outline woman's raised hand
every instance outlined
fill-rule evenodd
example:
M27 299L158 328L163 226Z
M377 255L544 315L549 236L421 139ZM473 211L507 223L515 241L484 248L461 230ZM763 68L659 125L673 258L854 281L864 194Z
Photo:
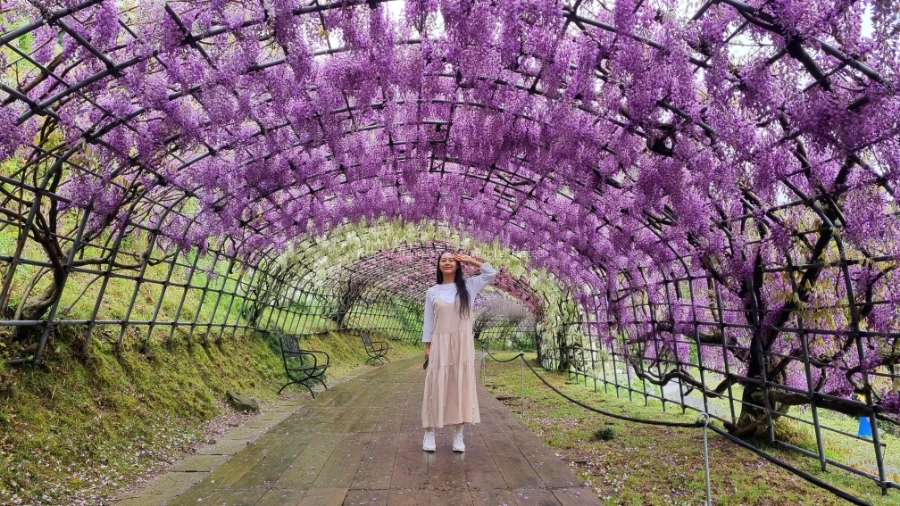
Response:
M454 259L462 263L466 263L472 265L476 267L480 267L484 262L479 261L468 255L461 253L454 254Z

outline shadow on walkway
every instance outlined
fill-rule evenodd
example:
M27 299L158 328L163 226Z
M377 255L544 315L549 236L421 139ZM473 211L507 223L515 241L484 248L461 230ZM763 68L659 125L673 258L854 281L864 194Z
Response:
M600 505L599 500L540 439L517 421L514 415L480 386L478 391L483 423L466 427L466 453L453 453L449 428L437 430L437 452L431 454L421 451L423 432L420 414L424 377L419 359L409 359L381 366L338 385L302 405L297 411L240 451L179 496L162 503L170 506L241 505L267 506L282 505L336 506L347 505L564 505Z

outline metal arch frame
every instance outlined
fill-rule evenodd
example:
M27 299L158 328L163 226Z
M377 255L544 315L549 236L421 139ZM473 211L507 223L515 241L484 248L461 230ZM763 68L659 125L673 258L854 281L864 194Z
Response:
M591 22L591 20L577 15L577 6L572 12L568 14L571 19L579 23L585 23L589 25L594 26L601 28L605 30L614 30L614 27L606 26L601 23L599 24ZM337 6L337 4L333 4L328 6L318 6L314 8L310 9L301 9L296 12L297 15L309 12L331 9ZM188 35L184 43L187 44L191 44L206 37L207 35L196 36L192 35ZM646 43L650 46L659 49L659 45L652 42L641 39L638 39L642 42ZM536 88L536 79L534 84L533 83L528 91L532 93L540 93ZM729 3L734 6L740 10L741 9L746 10L739 3L733 2ZM213 36L220 33L224 33L221 28L217 31L215 30L208 35L209 36ZM178 22L177 15L170 8L168 11L170 15L174 17ZM681 111L675 110L675 112L682 116L686 115ZM254 22L247 22L250 24L243 24L244 27L254 24ZM351 111L351 116L353 107L348 107L345 111ZM184 96L186 92L180 92L177 96ZM84 46L85 41L82 40L78 42ZM518 84L518 88L525 89L526 87L519 85ZM96 49L90 48L95 54L97 52ZM84 5L86 7L92 4L89 2ZM511 187L512 191L516 191L516 188L512 188ZM269 63L263 66L271 66ZM709 129L704 124L703 127ZM515 214L515 209L511 214ZM256 21L261 22L261 19ZM869 74L872 71L868 70ZM211 153L208 150L207 154ZM257 69L250 69L253 70L259 70ZM442 76L445 77L451 77L449 76ZM188 90L188 94L189 92L192 90ZM153 55L154 57L157 55ZM272 128L268 129L271 130Z
M332 271L338 269L340 273L324 276L330 281L328 286L310 289L315 279L307 275L312 272L311 266L304 261L304 253L302 249L282 264L282 272L289 272L288 276L281 279L278 290L285 290L291 285L295 296L304 297L310 295L322 299L324 305L314 306L311 311L295 314L291 323L283 322L276 318L275 326L281 328L289 328L290 332L304 334L309 333L305 323L311 317L320 316L322 308L328 305L327 299L331 296L329 287L338 284L342 278L359 272L355 266L371 263L371 258L378 258L378 253L356 259L348 266L332 267ZM376 293L396 299L398 296L413 301L418 301L424 291L425 284L417 290L410 286L408 272L417 272L421 270L421 265L408 266L399 273L395 268L392 272L395 277L379 276L378 269L369 269L373 273L363 280L367 285L367 291ZM391 322L391 315L367 308L361 309L358 303L347 312L355 314L357 318L362 318L362 329L382 331L389 335L397 335L401 323L395 319ZM429 241L428 244L416 243L412 244L404 243L391 251L403 254L413 251L436 250L446 246L439 241ZM520 280L514 279L512 284L534 291ZM377 325L379 321L384 321L386 317L391 325L387 327ZM417 339L417 334L399 337L402 339ZM413 302L415 310L420 311L420 303ZM262 326L266 327L271 325L271 318Z
M823 47L828 54L841 60L844 64L861 72L868 77L878 82L884 82L881 78L865 65L848 58L826 43ZM579 25L584 24L608 31L615 32L615 27L591 20L577 14L578 3L575 8L566 13L566 27L571 21ZM738 1L730 0L723 3L733 7L751 22L753 15L761 15L765 13L758 13L752 8ZM195 35L188 33L180 45L190 45L195 47L198 40L225 32L224 28L220 27L207 34ZM4 35L2 42L7 42L44 24L44 20L40 20L30 25L22 28L12 33ZM314 6L297 10L294 14L299 15L337 8L338 3L321 6ZM89 1L72 9L61 11L53 15L53 19L59 19L74 12L88 7L96 2ZM101 52L94 48L86 41L76 37L77 42L98 57L102 56ZM632 37L652 48L661 49L660 45L637 36ZM49 102L31 106L32 111L45 109L53 104ZM177 14L167 5L167 13L183 27ZM242 28L262 23L262 19L248 21L243 24ZM698 12L694 19L698 19L713 2L709 2ZM108 59L104 59L108 72L115 67ZM822 73L813 66L807 65L814 76ZM530 92L536 92L537 76L530 88ZM704 66L705 62L692 59L695 65ZM99 77L93 76L85 81L97 81ZM826 86L827 80L820 79L816 81ZM682 111L677 111L682 117L687 115ZM264 64L265 68L275 63ZM803 51L801 42L799 51ZM67 94L72 94L70 87ZM764 21L771 22L763 16ZM149 57L156 57L155 53Z
M330 285L332 289L347 279L355 277L366 286L360 298L366 298L365 291L370 291L383 294L398 295L420 302L426 288L433 283L425 280L431 274L420 274L420 284L410 285L411 273L422 273L424 258L419 261L407 266L389 268L392 276L385 276L383 271L388 269L388 260L384 260L380 264L372 259L383 259L381 252L357 259L349 266L342 265L331 268L341 270L336 274L332 273L327 276L331 281ZM432 241L430 245L422 245L402 243L391 250L392 253L405 254L416 253L420 251L436 251L450 245L446 243ZM513 284L527 288L534 294L533 289L518 279L513 278ZM367 314L361 311L358 303L347 310L348 316L351 312ZM359 265L365 265L369 274L360 276ZM322 292L328 292L327 288Z
M291 263L300 266L303 262L299 260L294 260L285 265L282 269L284 271L290 271L288 275L280 280L276 290L280 292L287 289L289 285L295 286L291 289L296 294L306 295L311 294L324 298L328 296L328 291L327 287L316 290L310 290L309 287L314 283L314 279L310 278L298 273L295 268L291 267ZM293 329L292 332L296 332L296 327L301 324L305 317L316 314L316 310L311 313L299 313L295 314L294 323L290 325ZM395 287L391 286L373 287L381 290L385 293L396 295ZM271 316L264 326L269 326L272 320ZM280 320L276 317L276 327L281 325ZM308 266L304 272L310 272ZM299 333L306 333L302 329ZM278 307L273 304L271 308ZM277 294L276 298L282 296Z
M35 113L43 112L60 99L90 84L110 75L115 75L125 68L157 56L156 52L141 59L135 59L115 65L99 50L70 30L66 30L79 44L104 62L106 69L37 104L29 104L31 111L18 119L19 124ZM714 2L731 6L749 22L778 34L777 26L770 16L738 0L707 1L692 19L699 19ZM100 0L88 0L82 4L52 13L49 19L41 18L32 23L0 36L0 44L6 44L48 23L57 23L64 18L100 2ZM825 41L815 40L824 52L876 82L883 83L883 78L866 65L845 54ZM790 55L802 63L816 80L816 84L828 87L827 77L805 53L803 41L797 41ZM577 15L579 1L573 9L565 9L566 28L571 22L583 30L582 25L586 25L612 33L619 33L615 26ZM228 28L220 26L203 34L187 34L178 46L194 46L200 40L226 33ZM346 2L337 2L330 4L310 6L294 10L295 16L346 7ZM660 51L663 47L654 41L632 34L630 38ZM240 25L241 29L265 23L265 18L246 21ZM166 3L166 11L180 27L184 26L174 10ZM279 61L255 64L263 68L284 63L284 59ZM689 61L699 67L706 67L706 62L692 57ZM391 0L365 0L370 5L385 3ZM535 76L531 89L536 89L539 76ZM349 5L359 5L364 3L360 0Z
M510 326L515 324L516 328L512 332L516 334L530 334L536 339L526 343L527 348L532 349L536 348L537 321L531 311L516 299L511 299L506 293L495 291L484 293L481 299L483 303L482 307L475 309L475 322L476 332L485 337L480 338L487 349L492 349L490 343L500 338L509 339ZM519 310L519 315L512 314L512 310ZM506 349L506 342L502 342L502 347ZM524 323L525 329L522 328Z
M826 52L834 57L845 60L845 64L861 72L870 78L882 83L881 78L867 67L846 57L826 43ZM615 31L615 27L601 23L596 22L578 15L576 6L572 11L566 13L566 24L573 21L577 24L585 24L609 31ZM196 35L190 34L186 36L181 45L195 45L198 40L224 33L224 28L220 27L207 34ZM294 14L299 15L336 8L338 3L299 9ZM753 9L739 2L733 1L723 2L730 5L746 16L757 14ZM62 12L54 16L58 18L79 9L86 8L96 2L88 2L71 10ZM83 39L77 42L88 49L95 55L102 54ZM635 39L653 48L660 49L660 45L648 40L637 37ZM42 25L42 21L37 21L31 28L25 27L15 32L21 34ZM264 21L259 19L249 21L243 24L241 28L255 25ZM167 12L180 24L177 14L167 5ZM529 92L536 92L537 76L535 81L530 87ZM36 109L45 109L52 104L38 104ZM701 15L711 4L707 4L697 15L695 19ZM682 111L674 110L681 116L685 118L686 114ZM703 66L704 62L693 60L696 65ZM4 39L12 40L12 34L7 34ZM107 60L107 71L109 71L112 64ZM264 67L270 66L275 63L266 63ZM99 78L93 77L87 80L95 80ZM156 57L155 53L149 57ZM184 96L183 92L178 96Z
M316 244L310 240L305 240L296 244L292 249L293 252L287 256L286 265L288 265L296 277L304 277L314 269L308 264L304 263L304 256ZM437 251L438 245L452 248L453 245L442 240L434 239L436 240L425 241L419 240L411 243L407 241L399 243L400 248L400 252L411 250L426 250ZM514 285L521 287L525 291L530 292L531 296L537 299L540 294L533 289L530 285L517 278L513 278ZM383 252L375 253L357 258L352 263L359 263L360 260L382 254ZM332 229L324 235L328 240L333 239L332 234L339 229ZM417 297L420 293L406 294L411 297ZM390 251L395 252L399 250L396 248Z
M410 244L405 241L389 251L392 253L417 255L421 251L425 251L436 252L440 249L454 249L450 243L442 241L431 241L431 245ZM376 267L383 267L388 261L381 256L385 252L380 252L357 259L351 266L340 266L341 271L349 273L350 276L356 275L360 272L354 267L364 263L368 265L375 264ZM417 286L415 289L411 288L406 292L407 295L413 297L421 294L423 289L434 283L430 283L426 286ZM522 286L528 290L531 294L535 294L535 290L517 278L511 278L513 283ZM371 269L373 273L372 277L378 278L381 273ZM417 265L410 267L413 269L421 269L422 265ZM382 276L380 279L386 282L390 282L387 278ZM340 280L340 276L332 275L333 278ZM369 282L371 281L363 275L364 281ZM425 259L423 257L419 263L423 264ZM501 272L501 276L506 275Z
M605 25L577 15L577 7L567 14L567 22L572 21L583 23L609 31L615 31L615 27ZM196 36L192 34L186 36L184 44L192 44L201 39L223 33L224 29L220 28L209 33ZM879 77L862 64L852 64L852 62L845 62L850 66L862 72L871 78L880 81ZM297 15L335 8L338 4L299 9L295 13ZM738 2L731 1L727 3L745 14L755 14L754 10ZM87 2L75 8L55 14L54 19L62 17L80 9L88 7L97 2ZM25 33L44 24L39 20L31 27L24 27L16 32L19 34ZM81 38L78 42L96 55L102 54ZM638 38L636 39L653 47L659 49L659 45L647 40ZM114 67L109 59L104 60L108 71ZM263 21L256 20L245 23L242 27L250 26ZM173 10L169 9L169 14L178 21L177 16ZM4 42L11 40L12 33L4 36ZM536 80L531 86L531 91L536 91ZM87 80L97 81L98 77L93 76ZM39 108L47 108L50 104L42 106L38 103ZM693 63L703 66L702 61ZM832 56L847 58L840 55L834 54ZM263 65L271 67L271 62ZM828 51L834 52L834 50L825 49ZM179 95L184 97L184 92ZM703 13L699 11L698 16Z
M693 253L689 251L679 252L663 239L661 232L670 223L678 220L675 215L653 216L649 214L643 217L633 217L645 230L649 230L660 238L660 244L670 247L685 271L680 275L670 274L660 270L662 281L656 283L664 288L666 298L680 294L679 285L686 282L690 292L691 303L693 307L695 282L710 282L715 292L717 321L706 322L694 321L696 325L694 335L698 349L709 344L701 341L699 333L700 325L718 329L723 336L721 342L714 344L721 348L726 360L725 368L728 372L727 358L731 350L743 347L730 344L724 336L727 331L741 332L746 330L746 326L727 322L723 316L726 311L737 311L731 302L722 297L721 289L728 286L718 281L714 274L703 276L683 264ZM171 275L179 264L177 257L173 258L165 280L152 280L145 276L147 266L151 262L153 246L147 248L140 265L141 273L136 276L114 273L114 261L110 260L105 269L81 269L73 266L74 255L78 248L72 248L73 254L66 259L66 277L71 272L95 273L105 281L112 277L126 277L135 281L135 287L125 321L97 320L98 310L103 301L103 295L98 296L92 318L80 323L54 319L60 300L55 301L49 318L32 322L8 320L0 321L0 327L23 326L28 325L43 326L43 331L35 361L40 359L49 334L55 326L62 324L87 324L89 329L99 325L119 326L118 344L122 342L126 325L145 324L138 321L129 321L135 298L142 284L162 284L163 293L168 286L178 284L170 283ZM133 59L117 64L83 39L75 38L79 45L97 57L104 69L77 83L66 85L64 80L26 55L22 55L49 77L63 83L65 89L40 102L33 100L25 93L7 86L2 89L11 96L6 102L18 101L24 103L30 110L18 120L23 121L32 114L42 114L52 118L55 114L54 107L67 103L71 96L89 102L90 98L79 92L109 77L115 77L116 73L146 60ZM860 310L870 304L882 304L886 301L858 302L854 292L850 269L861 261L847 255L839 236L833 241L838 251L839 260L835 262L811 262L807 261L795 262L789 257L785 266L766 267L763 271L767 273L780 273L809 272L814 269L837 269L842 280L851 317L851 329L847 332L858 355L864 354L862 338L877 336L893 339L900 337L894 333L879 333L861 329ZM605 300L612 298L626 298L636 321L638 312L646 314L650 324L656 324L654 314L657 310L643 294L654 288L642 270L641 280L633 279L628 272L604 274L624 279L615 293L604 292L592 294L592 301ZM197 266L198 256L193 265L186 266L191 269L184 287L182 301L178 310L178 315L189 290L199 291L204 301L208 294L215 293L216 303L202 341L206 341L212 327L219 326L221 336L227 327L233 326L234 330L242 326L237 323L228 326L227 322L240 282L238 278L224 321L214 325L220 302L226 293L224 287L230 278L228 273L222 280L222 287L218 289L212 288L209 280L202 286L193 285L192 278ZM805 195L795 187L791 188L791 180L780 181L787 186L798 196L798 200L785 204L790 209L801 208L817 215L832 228L841 228L841 215L831 216L826 212L829 195ZM283 297L285 292L293 289L288 280L278 280L279 274L273 271L278 261L277 256L270 250L256 252L265 260L266 266L243 267L253 273L248 285L252 285L257 276L261 278L271 278L276 280L276 297ZM102 126L98 124L84 133L83 141L89 144L106 145L103 137L120 125L130 128L130 122L144 111L133 111L123 118L119 118L95 103L91 103L109 117L116 119L112 122ZM823 53L840 61L839 72L845 67L855 70L875 82L884 83L884 79L863 64L848 57L825 41L815 41ZM827 89L830 73L818 68L816 62L807 54L805 58L804 41L800 41L797 46L777 57L790 56L801 62L814 79L814 86L821 86ZM72 8L57 12L48 20L41 19L15 31L0 36L0 45L8 45L18 37L48 22L57 22L73 13L96 4L99 0L90 0ZM191 196L191 192L186 192L181 196L175 196L175 204L153 200L154 196L147 193L141 194L141 199L149 203L151 211L161 207L166 215L180 216L190 221L183 231L186 235L197 218L184 215L177 208L177 203ZM761 24L771 24L755 9L737 0L708 1L694 18L699 17L711 4L718 3L732 7L746 19L746 23ZM132 215L144 211L132 207L126 215L121 229L117 231L112 252L138 256L138 255L120 250L121 240L127 227L136 227L149 231L155 240L164 219L160 220L157 226L150 228L141 223L132 220ZM783 327L781 331L796 334L802 343L807 380L811 380L808 341L822 329L807 328L802 318L798 318L797 328ZM177 316L170 322L158 322L159 308L158 304L149 323L145 343L149 341L155 325L171 325L172 334L179 325L189 326L191 330L188 339L192 336L195 327L204 325L196 317L190 322L179 322ZM28 187L24 181L3 181L7 183L19 184L19 188L33 194L33 209L37 208L43 195L58 202L64 202L64 197L46 192L44 187ZM267 325L274 319L276 327L290 318L292 322L298 321L296 313L292 314L274 302L266 306L269 310ZM7 263L3 289L5 295L9 293L16 268L22 259L18 251L14 256L0 259ZM896 487L896 483L886 480L882 456L880 455L876 429L873 444L879 469L878 476L868 476L885 488ZM591 20L577 14L577 7L565 14L570 22L594 27L603 30L616 32L615 27ZM764 406L783 416L790 416L776 410L768 396L769 391L775 387L783 389L785 385L777 385L763 377L759 378L743 378L748 381L761 383L766 395ZM78 245L82 234L93 210L89 207L80 217L74 237L65 237L72 245ZM527 83L531 78L531 84L527 86L511 83L497 83L533 93L541 94L537 87L540 76L522 75L523 81ZM186 35L182 45L187 46L203 39L226 33L227 29L220 27L206 34ZM223 259L229 263L229 268L244 259L235 254L211 247L210 252L214 257ZM818 450L817 456L823 468L829 463L842 467L841 463L825 458L818 430L828 428L816 422ZM808 383L805 393L812 399L814 414L817 402L826 403L832 399L814 390L812 384ZM756 219L749 209L745 215L714 220L715 225L725 229L728 222ZM339 3L300 9L294 14L299 15L337 8ZM872 405L872 401L869 396L859 407L874 423L876 412ZM874 173L859 157L851 153L848 157L848 162L857 165L867 172ZM889 266L891 259L866 255L865 260L880 266ZM43 154L48 158L54 158L61 166L77 167L72 163L47 150ZM170 100L176 100L200 90L200 86L170 94ZM161 177L153 168L145 166L135 159L129 159L130 163L139 164L139 171ZM197 162L200 157L216 156L213 149L207 146L207 152L183 163L185 167ZM686 114L673 105L658 103L658 105L685 119ZM649 395L645 388L640 391L632 389L630 378L626 388L629 393L643 394L646 403ZM254 71L281 63L276 61L257 63L249 71ZM27 230L34 225L33 217L26 219L21 237L27 241ZM503 193L523 191L501 178L497 178L505 183ZM586 262L587 253L574 248L573 255L580 261ZM715 138L715 131L707 125L697 124L710 138ZM647 40L635 37L637 41L659 50L659 45ZM508 213L511 218L523 207L529 209L526 201ZM812 233L804 231L794 231L799 240L804 240ZM50 263L28 260L28 265L50 267ZM243 28L264 23L260 18L246 22ZM460 163L464 168L462 176L469 177L470 164ZM775 208L769 208L763 211L772 217L779 211ZM347 112L352 116L354 108L348 106L346 110L336 110L335 114ZM591 319L584 314L579 325L591 323ZM243 325L245 333L249 330L259 330L258 326ZM596 307L604 306L598 303L595 308L582 308L586 312L597 313ZM448 159L438 159L431 157L430 162L448 163ZM454 107L477 107L477 104L455 104ZM618 375L613 378L617 393L620 386ZM688 409L682 392L680 403L683 409ZM704 61L695 59L694 63L698 68L704 66ZM615 187L622 185L616 181L608 181L607 185ZM715 372L698 363L702 375L704 371ZM734 418L734 398L730 395L732 416ZM240 244L249 241L251 237L245 236L239 239ZM249 301L249 290L240 305L242 306ZM601 72L597 77L602 80L610 78ZM267 228L255 229L247 228L261 234ZM170 138L168 144L173 145L179 138ZM886 191L893 193L893 189L882 183ZM338 49L326 51L321 54L334 54ZM753 208L752 197L748 196L749 208ZM285 126L273 125L268 132ZM127 164L118 169L123 172L129 169ZM616 356L616 348L610 348L614 360ZM446 75L435 75L435 79L451 77ZM82 167L77 169L91 174L89 169ZM522 225L508 219L506 224ZM71 34L72 30L66 30L63 23L59 27ZM600 118L614 122L614 118L604 117ZM352 130L357 133L370 127ZM89 338L89 333L84 345L86 351ZM499 186L504 186L496 180L490 180ZM259 202L269 197L260 195ZM504 200L501 195L497 200L497 204ZM147 59L159 56L153 53ZM110 184L121 186L118 182L114 181ZM791 276L792 284L796 285L796 281ZM540 181L530 181L537 186ZM769 357L778 358L773 352ZM618 357L627 358L621 352ZM897 374L891 374L888 378L894 378ZM795 285L795 291L802 290ZM659 345L659 341L654 341L655 346ZM35 151L43 149L35 146ZM700 353L698 362L703 359ZM847 469L854 473L858 470ZM378 4L384 0L375 0ZM294 327L297 323L288 323ZM656 366L662 366L658 360ZM531 209L534 213L540 210ZM199 187L193 191L200 191ZM771 424L769 430L771 438Z

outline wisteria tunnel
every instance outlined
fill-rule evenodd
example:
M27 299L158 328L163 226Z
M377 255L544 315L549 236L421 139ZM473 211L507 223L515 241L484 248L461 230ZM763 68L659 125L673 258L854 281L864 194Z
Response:
M476 338L489 345L537 349L544 368L562 370L597 389L643 403L656 398L665 409L705 410L734 438L757 438L806 455L815 466L842 468L896 495L900 472L885 461L882 438L900 426L900 216L895 193L900 180L900 4L893 0L346 0L329 3L318 0L0 0L0 174L2 209L0 220L0 354L8 367L34 367L52 361L55 340L73 340L85 358L102 342L124 349L150 349L178 340L205 344L265 332L309 335L336 328L372 332L413 343L421 340L423 299L440 251L461 249L500 268L498 277L476 302ZM824 450L827 436L866 441L871 465L859 467ZM775 431L779 420L792 420L815 430L816 446L798 448ZM823 417L837 414L869 420L873 435L864 437L834 428ZM710 410L711 400L725 400L726 410Z

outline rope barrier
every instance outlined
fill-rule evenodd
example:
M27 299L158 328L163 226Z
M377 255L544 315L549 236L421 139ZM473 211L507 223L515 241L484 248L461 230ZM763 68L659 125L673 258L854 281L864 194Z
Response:
M524 353L521 352L515 356L509 359L499 359L493 356L489 350L483 347L482 349L483 353L484 353L491 357L494 361L499 362L510 362L521 357L524 361Z
M721 436L753 452L776 465L786 470L795 474L816 486L820 487L849 502L861 506L872 506L871 504L845 492L805 472L795 468L789 464L763 452L752 445L712 425L708 428Z
M543 384L568 401L578 405L589 411L621 420L651 425L686 428L698 427L702 429L705 479L706 483L706 505L711 506L711 488L707 431L711 430L723 437L751 451L776 465L833 494L853 504L860 506L872 506L871 504L860 499L780 460L763 452L752 445L710 424L711 418L707 412L699 412L697 421L693 423L679 422L669 422L636 418L621 415L598 409L572 398L560 391L548 382L529 364L521 352L512 358L504 360L498 359L491 354L489 350L483 347L483 354L498 362L509 362L519 358ZM522 395L524 399L524 375L522 381Z
M520 354L525 365L549 388L558 394L571 402L576 404L590 411L614 418L622 420L651 425L684 428L702 427L700 421L691 423L683 422L671 422L656 420L652 420L630 417L613 413L595 408L570 397L557 389L549 383L539 374L534 369L524 358L524 356Z

